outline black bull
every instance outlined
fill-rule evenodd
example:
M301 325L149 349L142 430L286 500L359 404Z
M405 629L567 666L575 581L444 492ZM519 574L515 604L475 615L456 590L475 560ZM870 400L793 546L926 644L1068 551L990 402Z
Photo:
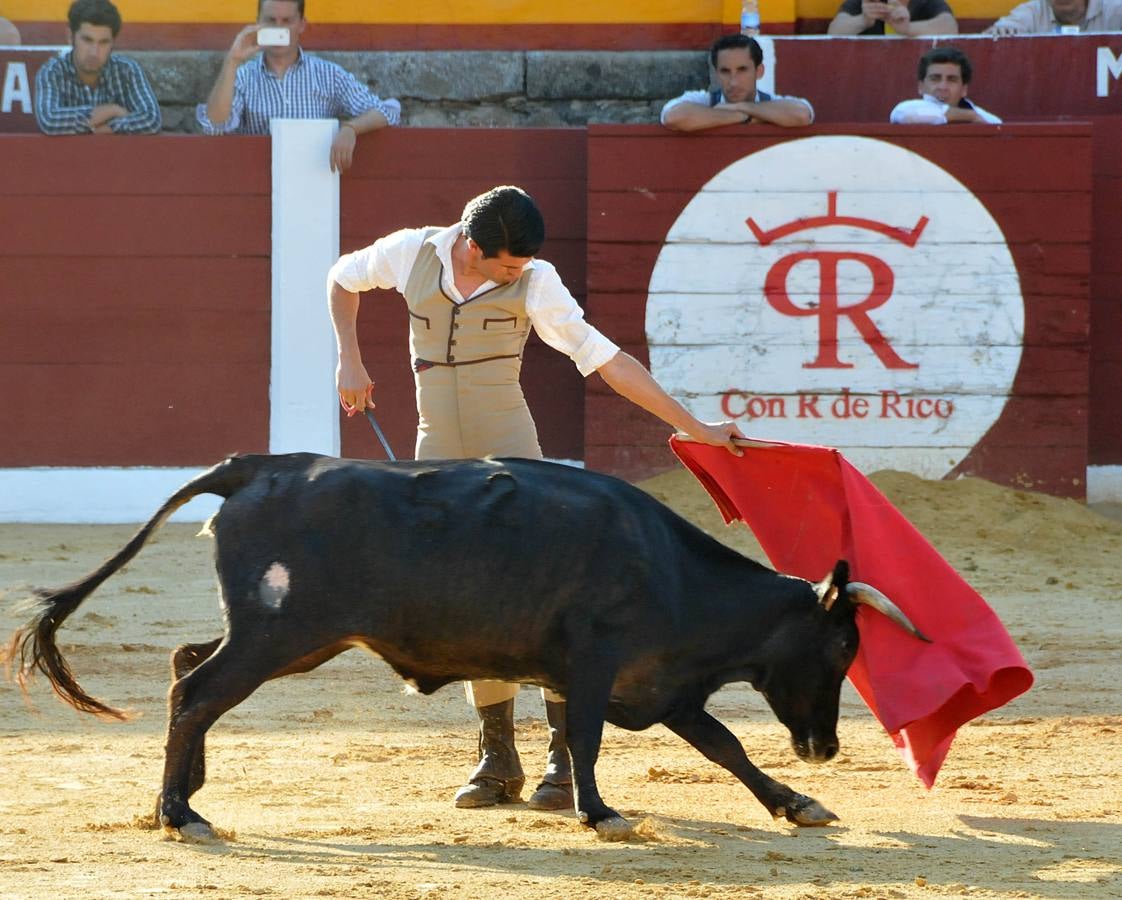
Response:
M310 670L353 646L369 648L426 695L451 682L483 678L541 685L564 694L579 818L606 837L626 833L628 825L599 795L594 770L605 720L630 731L664 724L743 782L773 815L801 825L822 825L837 818L816 801L777 782L751 764L733 733L703 709L709 696L725 684L746 680L764 695L803 759L820 762L834 756L840 687L857 650L856 603L868 602L918 634L889 600L865 585L849 584L844 561L818 585L772 571L719 543L637 488L607 476L555 464L517 459L379 463L295 454L231 457L180 488L118 553L86 578L58 590L36 592L34 618L14 634L5 655L17 662L21 685L36 669L44 672L61 698L82 711L121 719L126 715L83 692L55 643L57 629L98 586L135 556L171 513L198 494L211 493L226 499L212 522L226 627L223 639L180 647L174 652L165 769L157 810L160 823L189 837L208 838L208 823L187 804L204 779L204 737L211 724L269 679Z

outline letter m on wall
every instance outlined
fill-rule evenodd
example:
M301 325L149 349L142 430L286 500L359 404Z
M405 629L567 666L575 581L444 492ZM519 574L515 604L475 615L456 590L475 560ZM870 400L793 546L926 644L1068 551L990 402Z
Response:
M1097 50L1097 97L1104 98L1109 95L1109 80L1112 78L1116 80L1122 77L1122 57L1115 57L1110 48L1100 46Z

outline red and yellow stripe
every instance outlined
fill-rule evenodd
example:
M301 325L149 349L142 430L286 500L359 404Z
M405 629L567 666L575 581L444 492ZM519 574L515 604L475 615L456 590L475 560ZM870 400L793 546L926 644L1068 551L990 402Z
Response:
M583 0L560 3L548 0L415 0L407 4L371 3L366 0L307 0L307 46L324 49L620 49L687 48L701 47L739 22L740 0ZM120 46L138 49L220 49L228 45L238 27L254 18L255 0L232 4L226 0L200 0L187 4L169 4L164 0L115 0L125 22ZM66 14L71 0L5 0L4 15L18 25L26 43L66 44ZM799 31L821 31L836 11L841 0L759 0L765 33L790 34ZM1011 0L956 0L953 7L960 21L986 23L1007 12Z

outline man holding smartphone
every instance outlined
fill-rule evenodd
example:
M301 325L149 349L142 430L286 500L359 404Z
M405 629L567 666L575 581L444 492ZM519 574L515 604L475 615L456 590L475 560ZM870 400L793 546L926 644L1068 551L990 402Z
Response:
M333 171L345 171L352 163L357 135L400 123L400 103L394 99L382 100L342 67L305 53L298 43L307 23L304 14L304 0L258 0L257 22L242 29L233 42L206 102L197 107L197 120L206 134L269 134L271 118L340 118L342 124L332 143L329 162Z

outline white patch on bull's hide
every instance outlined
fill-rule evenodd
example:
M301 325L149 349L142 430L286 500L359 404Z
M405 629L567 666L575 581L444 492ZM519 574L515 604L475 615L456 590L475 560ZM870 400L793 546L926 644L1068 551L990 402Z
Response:
M279 608L289 593L290 585L290 572L281 562L274 562L264 574L259 585L259 595L263 603L274 608Z
M209 537L213 538L215 536L214 527L214 521L217 516L217 512L207 519L202 525L199 532L196 535L196 537Z
M420 693L415 681L411 679L404 681L402 689L402 693L406 695L419 695Z

